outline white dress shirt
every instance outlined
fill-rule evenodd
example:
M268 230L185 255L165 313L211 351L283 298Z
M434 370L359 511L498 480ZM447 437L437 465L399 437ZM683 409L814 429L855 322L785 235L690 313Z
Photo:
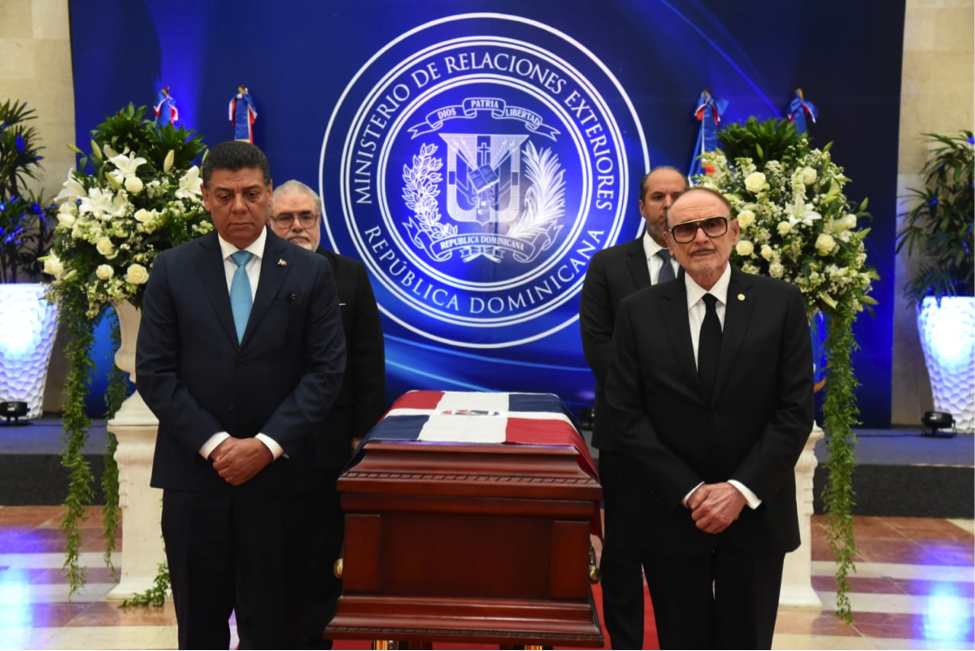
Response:
M250 286L252 302L256 294L256 290L260 279L261 265L267 237L267 229L262 229L258 238L244 249L239 249L225 240L218 234L218 239L224 262L228 295L237 266L230 256L240 250L245 250L253 254L245 267ZM209 438L199 450L199 454L206 459L220 443L231 436L228 432L222 431L215 434ZM283 455L284 451L280 444L268 436L259 432L255 437L267 446L275 460Z
M706 306L703 300L704 295L710 293L717 299L716 306L716 312L723 332L725 320L728 290L731 273L730 263L709 291L702 288L686 273L685 280L689 325L692 341L694 356L696 365L698 359L700 332L706 312ZM755 509L761 504L761 500L749 489L739 481L732 479L727 482L734 486L745 498L750 508ZM690 496L703 482L696 486L684 497L684 504Z
M657 256L657 252L667 248L661 246L644 230L643 241L643 245L648 265L648 269L652 285L658 284L658 280L663 261ZM671 256L670 260L674 273L676 279L680 268L675 257Z

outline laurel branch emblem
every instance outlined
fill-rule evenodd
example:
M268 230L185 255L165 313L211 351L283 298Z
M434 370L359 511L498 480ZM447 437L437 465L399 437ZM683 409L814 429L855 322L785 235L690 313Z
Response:
M407 206L413 213L408 222L404 224L414 244L433 260L443 262L450 259L457 250L465 263L482 256L496 263L502 262L505 252L510 252L513 260L523 264L531 263L543 252L551 248L562 228L560 221L565 211L565 189L564 172L551 148L538 149L530 141L522 151L526 179L531 184L525 195L524 209L505 234L491 233L459 234L456 225L443 223L437 201L442 180L443 160L435 156L438 148L436 144L423 144L412 160L412 166L403 165L403 198Z

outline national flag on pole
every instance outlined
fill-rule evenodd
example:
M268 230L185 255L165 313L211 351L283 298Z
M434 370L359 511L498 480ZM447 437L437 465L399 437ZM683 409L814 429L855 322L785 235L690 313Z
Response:
M247 88L242 85L238 87L238 93L232 98L229 104L229 118L234 129L234 139L254 143L253 134L253 125L256 120L257 112L252 98Z
M795 125L796 129L799 134L806 133L807 129L806 117L808 116L814 124L819 112L818 108L812 103L805 99L801 87L796 90L796 96L790 104L788 114L788 120Z
M694 113L696 118L701 124L694 155L688 177L699 175L709 172L703 166L700 156L706 152L715 151L718 147L717 129L721 118L727 107L728 101L712 96L706 87L701 95Z

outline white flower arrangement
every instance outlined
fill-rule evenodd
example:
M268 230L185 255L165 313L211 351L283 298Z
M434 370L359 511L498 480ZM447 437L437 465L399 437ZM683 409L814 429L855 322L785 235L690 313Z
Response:
M721 150L704 154L703 159L709 174L695 178L696 185L716 189L728 199L739 221L740 239L732 256L732 262L745 272L770 276L796 284L804 293L810 314L819 309L830 315L841 297L850 297L857 312L863 310L865 305L877 303L868 295L876 274L867 264L863 241L870 229L857 229L858 219L865 216L866 200L856 213L851 213L842 189L849 180L832 161L828 150L809 149L804 135L781 159L767 161L762 169L748 156L729 161Z
M199 139L182 129L158 130L130 106L95 129L91 156L82 158L80 171L71 171L56 199L60 204L54 247L45 262L45 272L54 276L52 295L85 294L85 317L94 321L104 306L129 301L138 307L154 260L159 252L211 231L213 227L203 206L200 187L200 169L190 161L205 149ZM85 172L89 162L94 170Z

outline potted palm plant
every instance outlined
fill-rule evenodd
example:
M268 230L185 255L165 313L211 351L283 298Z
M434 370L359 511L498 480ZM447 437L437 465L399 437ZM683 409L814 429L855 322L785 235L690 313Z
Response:
M0 320L3 324L0 334L0 401L27 402L29 419L41 416L47 370L56 331L57 310L44 299L46 287L36 282L42 270L42 260L51 246L53 237L55 208L24 185L30 180L38 180L41 158L36 129L29 123L37 117L24 101L8 100L0 104Z
M975 165L975 140L971 131L962 131L955 135L924 134L931 146L928 158L921 171L925 187L909 190L914 206L903 215L903 228L898 234L897 253L907 246L908 256L920 256L920 263L904 289L910 304L917 309L919 333L931 382L935 410L952 414L958 431L975 432L975 342L972 337L975 326L975 283L973 279L973 213L975 209L975 193L973 189L973 169Z

